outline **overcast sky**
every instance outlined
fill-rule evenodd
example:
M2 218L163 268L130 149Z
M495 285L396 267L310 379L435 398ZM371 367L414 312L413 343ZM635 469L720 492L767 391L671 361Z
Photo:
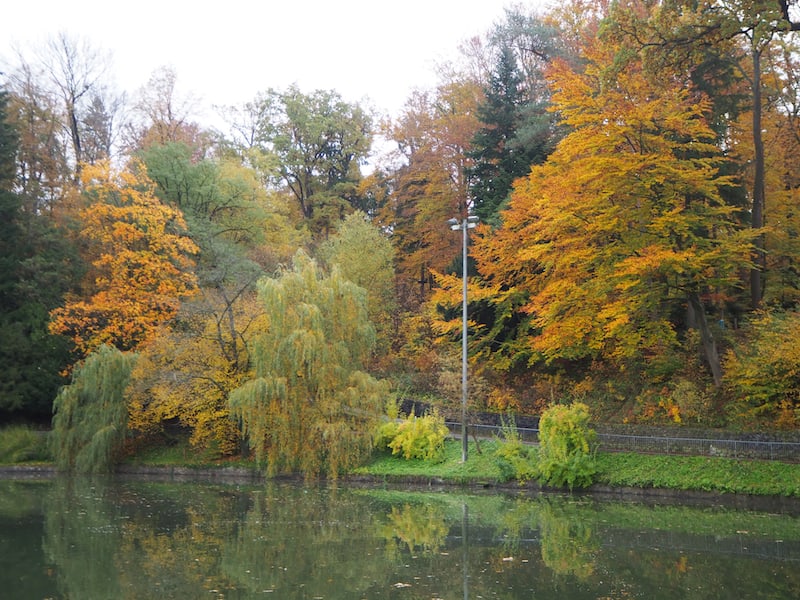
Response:
M505 8L513 4L544 5L544 0L410 0L395 2L375 0L227 0L223 1L143 0L127 3L104 0L16 0L3 8L0 20L0 56L9 58L12 44L36 44L61 31L89 39L95 46L112 51L116 82L120 89L134 93L161 66L173 66L178 76L178 92L195 94L207 108L215 104L239 104L253 99L257 92L271 87L283 89L296 82L305 93L317 89L336 89L348 102L369 98L378 111L396 114L414 87L431 87L436 81L433 65L456 57L459 42L483 33L503 17Z

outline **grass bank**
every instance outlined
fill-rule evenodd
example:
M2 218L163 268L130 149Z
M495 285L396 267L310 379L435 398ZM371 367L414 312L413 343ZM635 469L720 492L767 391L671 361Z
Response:
M731 494L800 498L800 464L753 460L740 460L721 457L687 456L602 452L597 455L598 472L595 478L597 485L620 488L661 489ZM493 440L481 441L479 452L474 442L469 444L469 456L466 464L461 462L461 441L448 439L445 446L444 459L437 463L404 459L386 454L376 454L370 462L355 471L353 475L389 481L398 480L437 481L442 483L496 485L504 481L494 455L499 444ZM255 470L257 465L251 460L219 460L189 447L187 442L168 447L143 448L125 460L126 464L153 467L181 467L196 469L230 467ZM44 435L25 426L0 428L0 465L40 465L49 462Z
M599 485L620 488L656 488L680 491L698 491L725 494L743 494L800 498L800 465L773 461L741 460L719 457L660 455L626 453L597 453L598 472L594 480ZM482 453L478 453L474 444L470 444L467 464L461 463L461 445L459 441L447 441L444 460L436 464L420 461L409 461L383 454L357 470L356 474L389 480L407 478L423 480L430 479L456 483L474 483L497 484L502 480L494 455L497 445L494 441L481 442Z

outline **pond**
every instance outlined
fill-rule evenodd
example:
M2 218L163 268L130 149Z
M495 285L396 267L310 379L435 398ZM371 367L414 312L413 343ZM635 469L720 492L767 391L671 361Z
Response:
M800 597L800 521L796 515L707 506L659 505L603 500L585 496L504 494L320 485L273 482L258 485L159 482L124 479L54 480L0 480L0 597L15 599L271 598L290 599L435 599L538 598L601 599L752 598L795 599Z

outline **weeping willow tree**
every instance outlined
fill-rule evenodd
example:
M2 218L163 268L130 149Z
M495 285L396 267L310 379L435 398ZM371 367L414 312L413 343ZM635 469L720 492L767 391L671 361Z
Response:
M85 473L98 473L110 470L115 454L120 448L125 436L128 416L124 393L129 381L136 356L104 344L87 357L81 366L74 371L71 383L61 389L54 402L53 430L50 436L50 445L57 465L60 469Z
M258 461L271 476L282 472L299 472L310 478L325 474L334 478L361 462L371 451L374 426L384 404L386 386L362 370L374 346L376 333L367 316L366 290L346 280L336 268L326 277L311 258L300 251L294 258L293 267L276 278L264 279L259 284L259 295L269 322L265 332L255 338L251 348L254 377L230 394L231 412L240 422Z

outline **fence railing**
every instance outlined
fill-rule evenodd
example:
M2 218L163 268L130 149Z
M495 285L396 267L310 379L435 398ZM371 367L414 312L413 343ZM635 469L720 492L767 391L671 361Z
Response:
M601 449L608 450L715 456L737 458L754 458L785 461L800 460L800 443L794 442L763 440L717 439L694 437L669 437L637 435L598 432L597 436ZM469 436L475 435L480 438L495 437L502 437L502 428L495 425L469 424ZM527 443L538 443L539 429L517 427L516 430L521 440ZM461 436L461 423L446 422L452 435Z

